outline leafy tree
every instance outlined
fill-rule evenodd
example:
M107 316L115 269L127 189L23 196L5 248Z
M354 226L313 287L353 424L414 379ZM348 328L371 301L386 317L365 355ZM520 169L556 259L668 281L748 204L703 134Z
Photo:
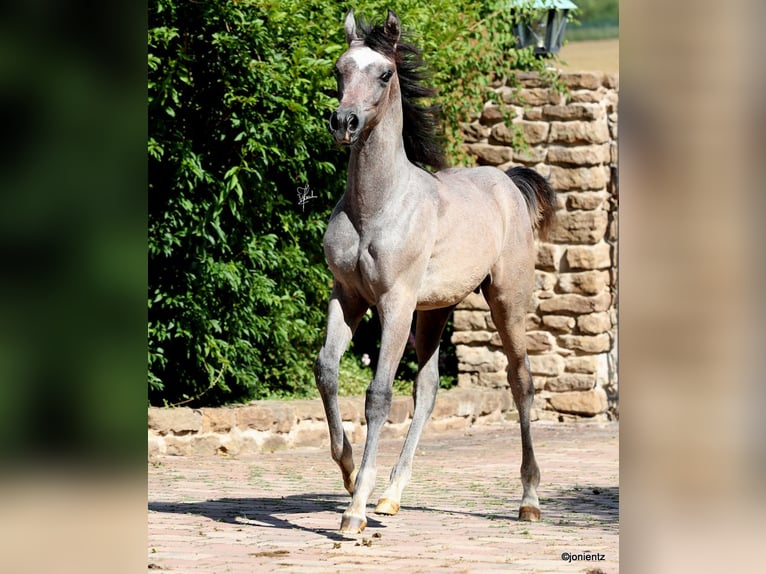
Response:
M284 395L307 395L313 391L313 362L321 342L331 278L323 256L322 238L329 212L345 188L346 151L336 147L327 133L326 119L337 104L332 65L346 47L341 22L350 6L324 0L197 2L151 0L149 13L148 52L149 168L149 315L148 334L149 400L154 404L187 402L198 405ZM396 11L432 65L445 115L445 133L455 162L468 162L460 153L459 123L481 108L490 80L507 75L512 68L543 68L529 51L515 51L508 8L499 2L437 0L429 3L401 0ZM354 2L357 14L377 19L384 17L388 1ZM311 198L299 203L299 194Z

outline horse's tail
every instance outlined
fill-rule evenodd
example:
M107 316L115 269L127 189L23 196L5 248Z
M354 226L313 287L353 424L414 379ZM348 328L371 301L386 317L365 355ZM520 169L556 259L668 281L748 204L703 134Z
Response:
M555 193L547 181L535 171L526 167L515 167L505 172L519 189L524 197L528 208L533 228L537 230L540 238L545 239L554 222L555 206Z

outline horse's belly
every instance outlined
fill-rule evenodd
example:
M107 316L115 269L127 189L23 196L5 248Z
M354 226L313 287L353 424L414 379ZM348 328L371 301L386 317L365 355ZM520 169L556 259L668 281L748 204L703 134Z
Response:
M441 275L437 274L427 275L422 283L418 292L417 308L423 310L447 307L457 304L480 285L487 275L488 270L480 270L476 269L461 276L448 274Z

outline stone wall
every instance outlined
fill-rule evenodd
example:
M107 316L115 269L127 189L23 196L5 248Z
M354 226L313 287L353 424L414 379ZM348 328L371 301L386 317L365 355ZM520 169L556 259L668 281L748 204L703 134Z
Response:
M518 88L503 85L495 86L501 105L488 103L474 121L463 126L469 153L482 165L495 165L503 169L519 165L531 166L548 179L557 196L557 222L547 242L538 242L535 288L527 319L527 343L536 391L534 416L541 419L566 420L583 417L614 418L617 412L616 327L617 245L617 129L618 76L595 73L562 73L561 78L570 92L565 96L548 89L536 73L517 74ZM453 342L457 345L459 387L507 387L505 368L507 363L485 301L480 295L471 295L455 310ZM510 145L519 129L529 147L515 152ZM504 122L508 111L512 121Z
M216 408L167 408L149 407L148 412L148 455L220 455L235 456L274 451L287 448L308 446L329 448L329 434L321 399L282 401L273 400L255 401L250 404ZM425 433L456 429L466 429L471 426L498 422L504 420L518 421L509 392L496 389L457 389L438 392L433 412L425 428ZM359 444L365 442L367 429L364 414L364 396L339 398L343 426L350 441ZM395 396L382 433L383 438L397 438L405 436L412 418L413 402L411 397Z

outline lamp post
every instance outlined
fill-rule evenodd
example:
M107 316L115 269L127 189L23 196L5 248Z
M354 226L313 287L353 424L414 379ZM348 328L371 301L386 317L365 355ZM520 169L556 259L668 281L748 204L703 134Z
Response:
M559 52L564 36L569 10L578 8L571 0L534 0L530 2L521 2L516 1L512 3L511 10L515 11L513 5L523 5L531 8L535 11L529 18L520 18L514 26L514 33L517 39L519 49L534 45L534 54L539 57L546 57Z

